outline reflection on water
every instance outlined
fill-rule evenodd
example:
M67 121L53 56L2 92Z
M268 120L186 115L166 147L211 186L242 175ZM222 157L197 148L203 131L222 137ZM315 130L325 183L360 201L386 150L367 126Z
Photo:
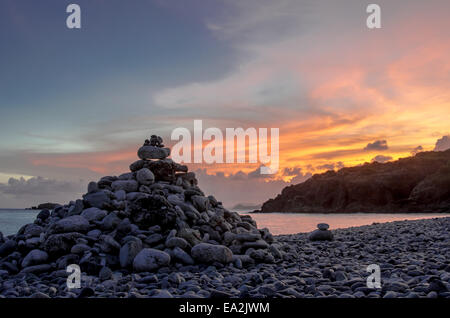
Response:
M256 213L249 215L256 221L259 228L268 227L272 234L293 234L303 232L309 232L316 229L317 223L328 223L331 229L343 228L366 225L369 225L375 222L379 223L396 221L409 220L426 219L438 217L446 217L450 216L449 214L435 213L437 214L425 213L403 214L385 214L363 213L341 214L315 214L293 213ZM245 212L238 212L241 214L249 214Z

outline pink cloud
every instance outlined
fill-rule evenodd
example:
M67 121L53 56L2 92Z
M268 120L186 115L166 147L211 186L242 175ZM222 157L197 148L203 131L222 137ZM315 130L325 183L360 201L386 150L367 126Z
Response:
M100 174L119 174L127 171L129 164L137 160L136 150L126 149L112 151L102 152L74 153L64 154L34 154L30 156L29 161L36 166L51 166L65 168L81 168Z

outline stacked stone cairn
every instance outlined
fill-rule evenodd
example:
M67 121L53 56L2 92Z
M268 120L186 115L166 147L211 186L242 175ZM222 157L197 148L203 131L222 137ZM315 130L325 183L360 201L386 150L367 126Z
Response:
M308 239L311 241L332 241L334 237L332 232L327 229L329 229L329 225L325 223L320 223L318 224L317 225L317 229L308 234Z
M11 276L17 273L48 274L52 272L65 272L67 265L78 264L82 271L90 275L104 275L116 270L127 272L152 272L164 267L174 271L181 266L200 265L226 266L231 263L238 268L251 266L256 263L273 263L283 256L272 244L273 238L268 229L258 229L253 218L229 211L212 196L206 196L199 187L194 172L188 172L188 168L169 159L170 149L165 148L160 137L152 136L138 151L139 160L130 165L130 172L117 176L104 176L97 182L90 182L83 198L51 210L41 210L33 224L24 225L15 235L0 238L0 271L7 271Z

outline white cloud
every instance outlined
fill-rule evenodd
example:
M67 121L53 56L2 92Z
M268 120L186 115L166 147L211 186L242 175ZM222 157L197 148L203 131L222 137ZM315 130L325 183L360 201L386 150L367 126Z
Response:
M371 159L373 160L370 161L375 162L384 163L389 161L393 159L391 156L378 155Z
M376 141L372 143L368 143L364 150L370 151L375 150L386 150L389 148L386 140L376 140Z
M279 194L283 188L291 184L296 184L304 181L310 177L310 173L303 174L300 169L285 169L286 176L294 176L289 183L279 179L276 179L272 176L260 177L259 168L248 173L240 171L226 176L222 173L217 173L214 175L207 173L206 169L200 169L195 171L197 177L199 181L200 188L208 194L212 194L227 207L232 207L237 204L243 203L248 204L261 204L270 198L272 198Z
M416 147L411 151L411 155L415 156L418 153L424 151L424 148L420 145Z
M86 186L86 182L82 180L74 181L62 181L54 179L50 179L41 177L33 177L26 179L22 177L17 178L13 177L8 180L8 183L0 183L0 208L16 208L21 209L36 206L41 203L50 202L54 203L65 204L72 200L80 198Z
M0 193L7 195L13 195L17 197L32 196L38 196L65 193L73 193L80 192L82 186L82 182L77 183L66 181L60 181L52 179L47 179L39 176L26 179L22 177L18 179L11 177L8 181L8 183L0 183Z
M448 149L450 149L450 135L446 136L444 136L436 141L436 145L435 146L434 151L444 151Z

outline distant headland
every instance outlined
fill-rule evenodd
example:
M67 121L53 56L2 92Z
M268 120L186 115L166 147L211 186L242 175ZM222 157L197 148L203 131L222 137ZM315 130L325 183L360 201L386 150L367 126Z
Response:
M354 212L377 213L432 212L450 212L450 149L442 152L422 152L413 156L386 163L367 163L361 166L343 168L338 171L330 171L320 174L316 174L306 181L302 183L285 187L277 197L266 201L258 212L287 212L310 213L350 213Z
M46 202L48 203L44 203L37 205L39 206L33 206L29 208L26 208L26 210L41 210L45 209L52 210L62 205L59 205L61 204Z
M256 210L261 208L261 205L256 204L238 203L232 207L232 210L240 210L240 211L244 210L248 210L248 211L252 210Z

